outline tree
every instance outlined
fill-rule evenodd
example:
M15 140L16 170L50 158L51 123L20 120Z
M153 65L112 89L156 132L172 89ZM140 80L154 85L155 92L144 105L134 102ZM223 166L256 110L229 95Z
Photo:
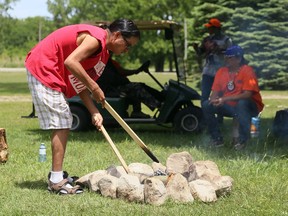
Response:
M223 21L227 34L232 37L234 43L238 44L244 48L246 55L245 55L258 74L260 85L262 88L279 89L287 89L288 79L288 66L287 57L288 41L287 37L288 33L287 16L288 2L285 0L266 0L246 1L242 0L236 1L211 0L207 1L203 4L203 0L199 0L193 9L191 14L193 26L192 32L195 36L195 40L201 40L203 36L202 26L209 18L216 17ZM198 37L200 32L202 37ZM201 18L197 19L196 16Z
M16 20L9 17L9 8L18 0L0 0L0 54L11 52L21 54L38 42L39 23L42 23L43 37L55 29L65 25L84 22L105 21L110 21L120 18L128 18L134 20L173 20L182 24L187 28L187 35L181 30L176 45L182 47L181 53L184 54L184 40L188 40L187 60L185 66L190 73L200 73L198 63L191 42L200 42L207 32L203 26L210 18L217 17L222 21L224 31L235 43L243 47L245 51L245 55L258 74L261 87L273 89L288 89L287 77L288 71L287 51L288 47L288 28L287 24L288 6L288 0L255 0L251 1L239 0L152 0L148 3L144 0L136 0L132 1L124 0L47 0L49 12L53 14L53 22L40 17L23 21ZM130 54L123 57L116 57L125 66L136 66L150 58L157 72L171 66L172 62L171 52L172 48L169 43L163 41L164 31L142 32L141 40L136 47L131 49Z
M270 89L283 89L287 88L288 80L288 64L287 60L288 54L288 37L287 39L288 31L287 19L288 13L288 2L284 0L269 0L268 2L263 0L262 2L258 1L256 9L249 7L236 8L231 18L231 22L236 23L231 28L231 33L236 43L240 44L245 50L247 54L247 58L255 69L259 77L260 84L263 88Z
M64 15L58 16L56 17L67 17L61 21L61 19L57 20L57 23L65 24L67 19L72 23L77 23L89 21L89 22L98 21L112 21L119 18L128 18L134 20L166 20L176 18L180 20L186 16L189 10L189 1L171 0L167 1L161 0L151 0L148 5L147 2L143 0L136 0L132 1L122 0L81 0L83 1L75 0L66 1L64 0L49 0L48 3L50 9L49 10L55 17L59 14L58 11L65 11ZM125 65L125 63L132 62L139 64L139 60L142 62L146 60L148 55L156 67L156 71L163 71L165 59L169 61L171 54L170 52L172 48L168 46L163 40L164 32L143 32L142 39L136 47L141 47L141 50L135 49L131 50L131 55L120 58L121 63Z
M12 9L13 7L11 5L16 2L20 0L1 0L0 3L0 15L4 17L7 16L9 16L8 10Z
M12 3L14 3L18 1L19 0L0 0L0 54L4 51L5 47L6 33L11 28L9 16L8 10L12 9Z
M52 15L53 13L53 20L55 24L56 27L59 28L66 25L71 24L70 21L72 14L71 15L72 10L70 6L70 1L68 0L47 0L48 10Z
M0 34L1 39L0 42L0 53L1 59L5 59L3 66L15 66L14 62L23 66L24 59L27 53L35 44L39 42L39 37L40 33L39 31L40 25L42 22L41 32L43 37L53 30L52 29L50 22L43 17L28 18L24 20L20 20L11 18L9 14L9 10L13 9L13 4L19 0L6 0L0 2L0 25L1 23Z

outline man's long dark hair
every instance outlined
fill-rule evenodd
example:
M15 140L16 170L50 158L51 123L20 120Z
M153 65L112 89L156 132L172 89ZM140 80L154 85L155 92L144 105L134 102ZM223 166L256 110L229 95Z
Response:
M111 32L115 32L117 31L121 32L122 35L127 38L134 37L140 38L140 32L138 28L134 23L132 20L126 19L118 19L114 21L108 26L108 28Z

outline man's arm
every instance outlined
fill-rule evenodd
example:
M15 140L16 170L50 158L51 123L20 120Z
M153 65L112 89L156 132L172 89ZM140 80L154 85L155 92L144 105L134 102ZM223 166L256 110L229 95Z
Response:
M219 100L220 92L216 91L212 91L211 95L210 96L210 104L214 104L212 105L217 106L219 102Z
M212 100L211 99L211 103L213 103L213 105L218 106L223 105L225 102L230 101L237 101L241 99L248 99L252 97L253 91L243 91L243 92L237 95L234 95L222 97L217 97L219 98L215 97L212 102Z
M99 130L103 123L103 118L99 111L95 105L90 95L90 93L88 89L86 89L79 93L79 96L90 113L92 118L92 124L98 128Z
M253 91L243 91L243 92L237 95L233 95L224 97L222 97L223 102L228 101L232 101L230 100L236 101L242 99L248 99L252 97Z
M86 33L84 35L84 33L80 35L79 35L77 39L77 44L79 44L79 46L65 59L64 64L67 69L85 85L91 92L93 96L98 103L102 103L102 106L104 106L104 102L105 98L103 93L102 91L93 79L91 79L85 70L82 66L80 62L86 59L96 52L100 48L100 44L98 40L90 35Z

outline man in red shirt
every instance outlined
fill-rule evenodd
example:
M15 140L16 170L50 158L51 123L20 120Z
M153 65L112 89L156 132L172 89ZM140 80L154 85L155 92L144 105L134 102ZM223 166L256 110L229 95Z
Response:
M128 52L129 48L137 44L140 38L140 32L136 25L130 20L124 19L118 19L113 22L105 29L100 28L92 25L82 24L69 25L61 28L51 33L34 47L28 54L26 58L25 65L27 70L28 82L34 104L39 117L40 127L45 130L51 130L52 165L51 170L48 176L48 190L58 194L80 194L84 190L77 185L73 186L67 177L63 178L63 165L69 131L72 125L73 118L68 104L66 99L74 96L78 94L91 114L91 121L99 130L102 126L103 118L93 101L92 97L104 107L105 99L105 95L95 81L100 77L105 67L111 52L117 55Z
M232 117L238 120L239 124L238 130L239 134L239 137L234 146L237 150L241 149L245 146L247 141L250 137L250 128L251 118L258 115L264 107L261 96L256 75L252 67L248 66L244 57L243 49L239 46L232 46L225 51L225 66L220 68L217 72L215 78L212 88L212 92L209 100L206 100L203 104L203 111L207 122L208 130L213 142L214 146L223 146L223 138L220 132L219 126L215 116L216 113L224 116Z

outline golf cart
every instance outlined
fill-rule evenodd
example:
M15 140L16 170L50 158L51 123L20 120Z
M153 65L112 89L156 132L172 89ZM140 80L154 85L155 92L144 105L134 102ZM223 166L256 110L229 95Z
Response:
M202 115L202 111L200 107L194 105L193 100L200 100L200 95L193 89L187 86L183 80L183 74L180 75L179 68L179 59L176 53L174 33L181 27L181 25L172 21L140 21L135 23L140 30L165 30L165 38L172 42L174 63L177 76L177 80L169 80L164 86L148 71L145 72L160 86L165 97L161 107L157 110L151 118L131 118L127 112L129 105L127 100L125 97L111 98L106 98L107 101L127 124L144 123L162 125L171 125L175 131L190 132L197 132L201 130ZM74 131L81 131L87 129L91 126L91 116L79 97L76 96L68 100L73 117L73 124L71 130ZM116 120L111 116L107 110L102 108L101 105L94 102L100 111L104 119L104 126L106 127L118 125L117 124ZM95 24L99 26L110 23L105 22L100 22Z

